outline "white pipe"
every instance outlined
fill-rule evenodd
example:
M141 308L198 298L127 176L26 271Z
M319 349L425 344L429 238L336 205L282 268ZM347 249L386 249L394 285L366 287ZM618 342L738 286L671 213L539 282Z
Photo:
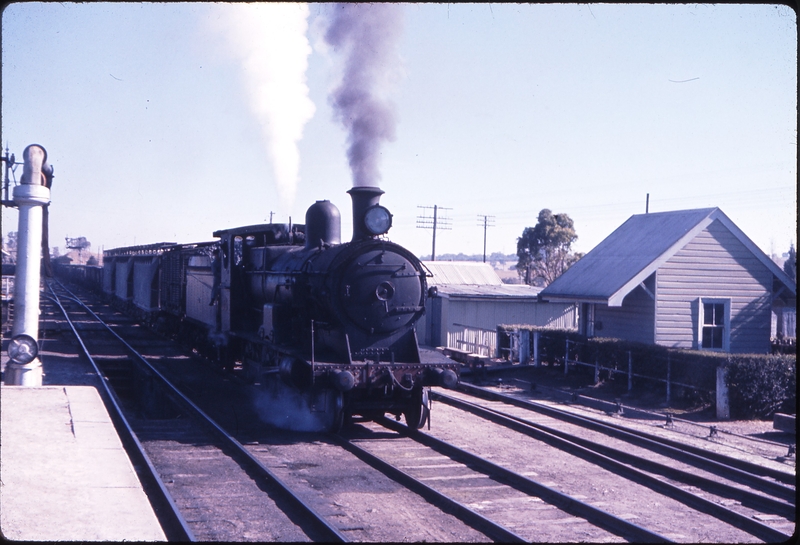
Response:
M19 209L18 248L15 283L14 306L14 322L12 328L12 338L22 334L28 335L38 342L40 290L40 280L43 206L50 202L50 189L43 185L42 167L46 159L46 151L39 145L29 145L23 153L24 162L22 183L14 188L13 195L15 203ZM41 362L37 358L25 365L8 362L5 373L5 383L26 386L42 386Z

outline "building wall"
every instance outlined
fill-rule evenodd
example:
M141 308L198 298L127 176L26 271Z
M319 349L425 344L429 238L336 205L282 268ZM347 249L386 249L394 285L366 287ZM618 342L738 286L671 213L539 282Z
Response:
M577 325L577 314L575 305L556 303L540 303L528 300L503 299L495 300L478 299L451 297L449 313L451 323L458 323L483 329L496 330L497 324L528 324L567 329L575 329Z
M578 324L577 305L561 303L540 303L530 299L500 298L479 298L452 296L441 296L428 300L425 317L418 323L417 333L421 343L434 346L445 346L462 349L468 344L481 344L489 355L494 356L496 348L495 332L499 324L528 324L563 329L576 329Z
M604 305L595 305L594 336L624 339L636 342L652 344L655 340L654 327L655 301L643 288L637 287L623 299L622 307L611 307Z
M745 246L718 221L714 222L659 268L656 278L657 299L655 340L657 344L679 348L698 349L699 311L701 298L730 299L729 351L736 353L766 353L770 348L772 274Z

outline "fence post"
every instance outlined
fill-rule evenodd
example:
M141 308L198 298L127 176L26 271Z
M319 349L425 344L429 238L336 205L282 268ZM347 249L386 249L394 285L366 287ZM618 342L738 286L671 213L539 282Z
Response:
M716 369L716 415L718 419L725 420L730 420L730 411L728 391L726 380L727 369L724 363L723 365L718 365Z
M671 359L669 355L667 357L667 366L666 389L666 401L669 405L671 398L671 386L670 382L671 378Z
M519 332L520 337L519 348L519 360L520 364L525 364L529 363L530 359L530 331L521 329Z
M566 343L564 367L564 375L566 376L568 372L568 361L569 343L569 339L566 339Z
M628 378L627 391L630 392L632 391L632 356L631 351L628 351Z
M598 356L596 355L595 360L594 379L594 383L596 386L599 382L599 365Z

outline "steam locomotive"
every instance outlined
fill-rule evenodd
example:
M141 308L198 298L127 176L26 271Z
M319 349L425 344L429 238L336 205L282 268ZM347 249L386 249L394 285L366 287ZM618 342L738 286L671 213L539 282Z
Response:
M328 427L337 429L354 414L370 420L387 413L404 416L409 427L420 428L428 417L427 388L434 385L452 388L458 383L459 364L418 344L415 325L424 312L427 294L426 269L411 252L385 238L393 217L379 202L383 191L374 187L353 187L349 192L353 206L353 240L341 243L340 212L330 201L318 201L307 210L305 224L265 224L215 231L216 241L191 244L166 243L106 250L102 273L82 273L102 277L103 289L109 296L137 310L143 319L191 340L193 347L227 368L239 370L250 382L258 383L274 394L289 390L303 399L310 410L324 413Z

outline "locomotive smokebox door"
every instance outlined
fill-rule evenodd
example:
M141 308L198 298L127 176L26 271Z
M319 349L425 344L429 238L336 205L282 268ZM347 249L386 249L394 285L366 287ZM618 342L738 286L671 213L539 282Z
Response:
M347 265L341 277L347 279L347 284L342 286L340 290L342 307L353 324L367 331L378 333L388 333L404 327L414 321L422 309L423 294L419 274L410 262L403 256L397 253L375 249L364 253Z

